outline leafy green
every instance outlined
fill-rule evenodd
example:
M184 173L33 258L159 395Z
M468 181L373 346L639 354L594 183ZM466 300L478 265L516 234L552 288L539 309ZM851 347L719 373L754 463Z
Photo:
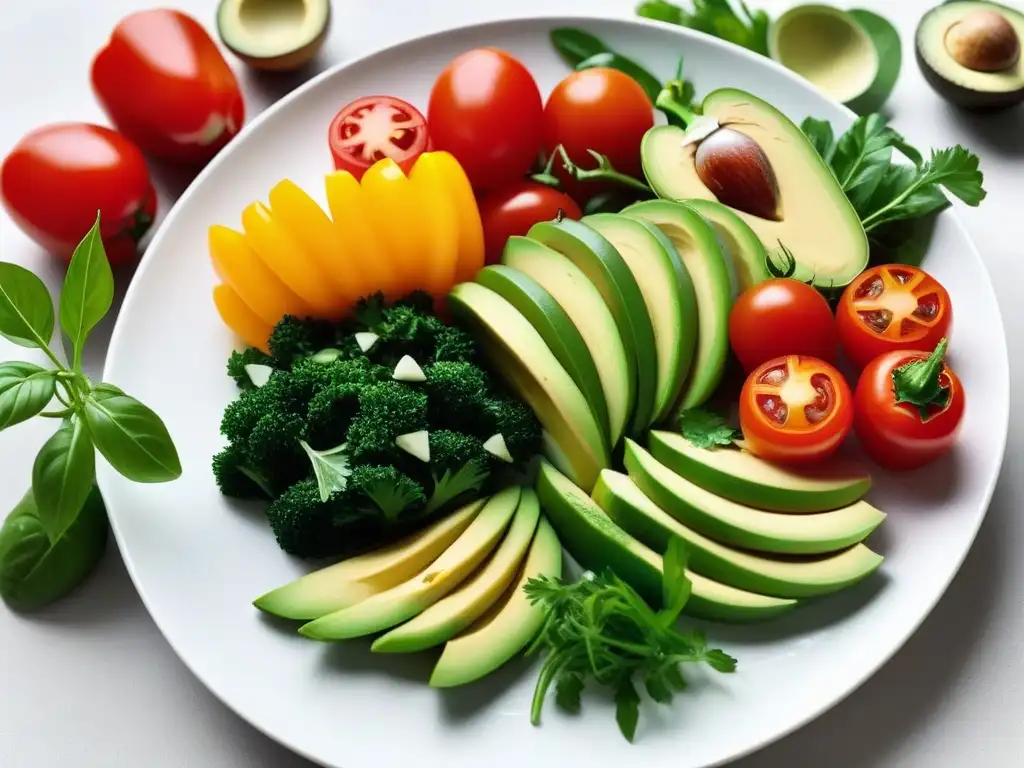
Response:
M44 369L36 364L18 361L0 363L0 431L29 419L42 411L53 398L56 384L56 371Z
M96 224L76 248L67 272L59 303L59 316L61 326L72 343L73 355L73 367L78 371L81 366L81 358L85 342L92 330L108 312L112 304L114 289L113 275L104 251L99 230L99 212L97 214Z
M422 487L411 479L397 472L394 467L385 467L365 480L362 479L361 491L370 499L386 520L394 522L404 513L422 503L423 499Z
M710 449L720 446L731 446L735 440L741 437L739 431L735 429L721 416L701 408L690 408L682 411L679 416L678 425L681 435L697 448Z
M673 538L664 559L662 588L667 601L659 612L649 607L633 588L609 571L599 575L587 573L574 584L546 577L530 579L524 588L531 603L540 606L545 613L544 624L528 653L546 650L534 694L530 721L539 724L546 695L552 685L556 686L556 704L570 712L579 711L583 688L589 680L613 690L616 703L616 720L625 739L633 741L639 719L640 703L634 680L641 679L652 698L659 703L668 705L686 685L679 666L685 663L706 663L715 671L734 672L737 661L722 651L708 648L702 632L682 633L675 625L689 595L689 580L685 573L686 556L683 542Z
M450 469L446 470L440 478L434 475L434 489L428 501L426 509L428 513L440 508L449 502L467 493L479 490L490 474L486 466L477 461L470 461L454 472Z
M341 492L345 490L351 473L349 458L346 452L347 444L342 444L326 451L318 451L310 447L306 440L300 440L300 445L310 458L322 501L326 501L334 492Z
M74 520L89 494L95 479L95 450L80 418L74 418L65 421L41 448L35 460L32 473L32 492L37 506L38 516L51 541L55 541Z
M155 412L131 396L121 393L94 391L84 398L84 406L81 413L93 443L103 456L120 474L133 481L146 483L171 481L182 475L179 457L166 427Z
M659 79L633 60L612 51L605 51L594 55L580 62L575 66L577 71L600 67L615 69L634 79L644 90L653 104L661 90L662 85Z
M590 33L578 28L556 28L549 33L552 44L563 60L578 71L598 67L605 67L615 69L629 76L642 86L653 103L661 88L660 80L635 61L614 51L603 41Z
M49 350L48 344L53 334L55 320L52 300L46 286L35 274L16 264L0 262L0 334L19 346Z
M703 32L764 55L768 55L768 34L770 19L767 13L761 10L753 11L742 1L738 3L739 13L728 0L691 0L690 11L666 0L645 0L636 7L636 13L642 17L683 26Z

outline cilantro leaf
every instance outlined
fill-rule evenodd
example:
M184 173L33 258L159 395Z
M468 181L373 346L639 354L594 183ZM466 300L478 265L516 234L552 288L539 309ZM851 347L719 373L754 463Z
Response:
M581 674L574 672L568 672L559 677L556 684L556 702L561 709L571 713L578 713L581 708L581 695L586 683Z
M422 492L419 486L408 477L382 477L363 487L363 491L379 509L388 522L394 522L402 513L415 504L422 501Z
M663 558L662 579L663 608L660 613L663 621L666 625L671 625L682 611L689 599L692 585L686 573L686 567L688 559L688 552L683 541L678 538L672 538Z
M435 488L425 508L428 514L442 507L452 500L466 493L479 490L489 475L489 471L482 462L474 461L469 461L453 474L450 470L446 470L440 478L434 476Z
M310 459L315 476L317 480L321 501L326 502L332 494L343 491L347 488L348 480L352 473L349 464L349 458L345 451L347 446L343 444L325 451L318 451L314 449L304 440L300 440L300 444Z
M731 427L721 416L701 408L692 408L681 411L678 424L681 435L696 447L706 449L731 445L733 441L741 437L739 431Z
M692 0L692 12L666 0L645 0L637 6L636 11L639 16L695 29L764 55L768 55L767 41L770 18L764 10L753 11L743 2L739 3L739 13L734 9L729 0Z
M836 142L832 126L828 121L807 117L800 125L801 130L815 149L818 154L831 169L831 164L836 148Z
M640 699L636 689L629 675L623 674L617 688L615 696L616 708L616 720L623 735L631 743L634 739L639 719L639 709Z

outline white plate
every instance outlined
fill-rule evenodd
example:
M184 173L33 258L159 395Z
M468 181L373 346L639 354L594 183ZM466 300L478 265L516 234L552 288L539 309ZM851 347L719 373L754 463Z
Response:
M441 693L424 685L433 655L373 657L364 641L328 646L314 644L264 618L249 603L254 597L304 572L304 565L281 554L260 512L229 505L219 494L210 473L210 458L223 444L217 430L222 410L236 393L223 368L233 341L221 324L209 296L215 279L205 248L208 225L237 225L243 208L286 176L317 195L331 164L326 142L327 123L342 104L367 93L390 93L425 107L432 81L451 57L476 46L498 46L522 58L546 94L567 71L547 42L551 26L582 25L661 76L669 77L681 52L701 94L723 85L747 89L772 102L797 121L810 113L846 128L852 116L775 63L702 35L642 22L538 18L447 31L380 52L320 76L259 118L209 166L172 211L136 274L114 333L104 377L151 405L165 420L180 450L185 475L170 485L132 485L103 465L98 476L119 546L141 597L170 644L195 674L244 719L292 749L328 766L448 768L563 766L575 758L597 768L645 763L690 768L720 764L762 747L819 715L859 686L903 644L938 600L959 567L985 514L1001 462L1008 416L1007 347L990 281L973 246L952 211L942 215L925 265L946 285L957 311L952 360L963 380L969 405L956 453L925 472L901 479L879 476L870 499L891 514L871 543L888 556L882 573L871 581L766 626L710 628L711 637L741 660L735 676L694 677L694 686L670 709L645 706L636 744L630 747L618 733L609 701L588 697L582 717L561 716L552 702L539 729L527 722L535 669L522 661L465 690Z

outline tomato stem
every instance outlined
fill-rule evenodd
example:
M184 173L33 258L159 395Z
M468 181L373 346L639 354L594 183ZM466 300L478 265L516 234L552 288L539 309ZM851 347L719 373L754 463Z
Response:
M685 98L686 92L686 82L679 80L674 80L666 83L656 98L654 106L665 114L669 123L684 128L688 127L698 116L691 108Z
M532 180L555 189L561 189L561 181L552 172L556 153L552 152L545 163L542 171L530 176Z
M929 406L945 407L949 403L950 389L941 385L941 377L948 340L944 337L927 359L910 361L892 371L893 389L897 403L906 403L916 407L923 421L929 419Z
M564 170L578 182L604 181L610 182L651 195L650 186L640 180L616 170L607 156L590 149L586 150L599 165L594 169L582 169L572 161L563 145L559 144L555 150L561 160Z

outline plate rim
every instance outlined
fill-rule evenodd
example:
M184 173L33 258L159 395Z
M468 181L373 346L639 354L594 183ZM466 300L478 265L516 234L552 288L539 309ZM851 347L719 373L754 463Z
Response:
M130 314L140 293L138 277L149 268L151 251L161 244L171 227L175 225L185 203L239 145L266 120L304 96L306 92L343 71L382 56L390 55L403 47L465 32L478 32L518 25L573 26L594 21L661 30L685 39L694 38L750 61L756 67L772 69L855 119L858 115L773 59L699 31L642 18L580 13L512 15L490 20L457 25L401 39L356 57L338 62L303 83L256 115L198 174L174 202L141 257L121 303L105 357L102 375L104 381L116 366L125 317ZM1009 354L1005 324L988 267L955 206L951 205L939 215L948 218L963 236L978 267L999 323L1001 353L994 385L1008 415L998 436L997 457L985 482L982 510L951 572L919 617L861 672L853 683L827 695L804 716L770 735L755 741L728 757L706 764L705 768L716 768L752 755L806 727L855 693L899 652L933 612L960 571L986 518L1004 464L1009 430ZM139 597L166 643L189 672L224 706L256 731L301 757L326 768L335 768L262 723L252 720L235 707L221 691L200 674L164 628L136 574L135 567L116 520L108 508L108 520L125 567ZM128 482L102 461L97 464L96 481L102 496L114 483Z

